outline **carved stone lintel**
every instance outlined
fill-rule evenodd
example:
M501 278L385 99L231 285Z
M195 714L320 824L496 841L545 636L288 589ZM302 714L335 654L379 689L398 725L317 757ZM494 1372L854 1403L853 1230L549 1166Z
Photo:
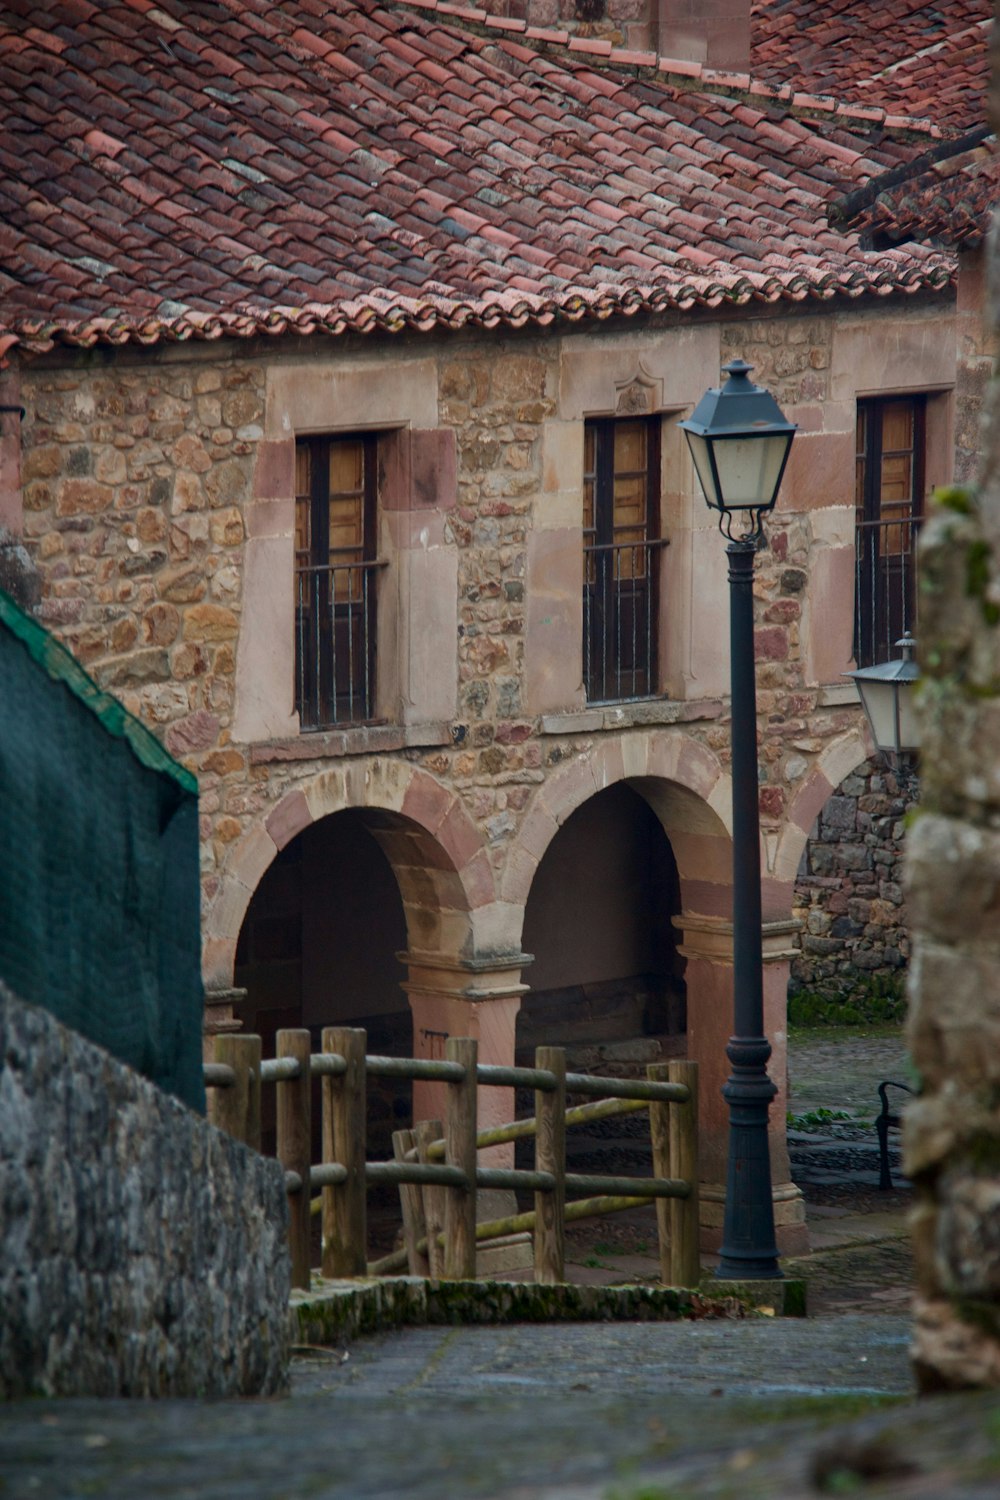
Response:
M651 414L662 407L662 380L651 375L639 360L634 374L626 379L615 382L615 414L621 416L638 416Z

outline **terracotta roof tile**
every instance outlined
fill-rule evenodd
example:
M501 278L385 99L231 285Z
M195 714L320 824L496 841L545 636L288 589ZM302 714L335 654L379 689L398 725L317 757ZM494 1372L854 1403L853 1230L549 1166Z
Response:
M97 9L76 0L8 0L0 14L0 105L8 128L0 150L13 159L0 181L4 286L2 322L28 346L270 333L512 325L734 302L906 292L949 285L954 263L934 249L912 246L889 257L861 252L857 235L835 236L826 225L833 198L913 159L935 131L868 132L863 107L813 103L801 114L740 76L692 73L611 52L601 64L554 33L543 45L479 12L475 27L452 24L449 16L469 8L414 0L205 0L159 0L154 12L134 0L111 0ZM63 49L55 72L50 38Z
M800 90L888 110L894 118L929 117L957 134L981 124L985 114L984 95L988 72L986 41L994 13L991 0L862 0L753 0L751 33L752 67L755 78L796 86Z
M902 175L897 170L871 180L864 188L831 204L830 221L860 234L864 243L886 248L916 240L969 248L981 244L989 229L995 206L1000 199L1000 156L994 136L985 136L985 129L955 146L962 147L934 160L923 159L922 168Z

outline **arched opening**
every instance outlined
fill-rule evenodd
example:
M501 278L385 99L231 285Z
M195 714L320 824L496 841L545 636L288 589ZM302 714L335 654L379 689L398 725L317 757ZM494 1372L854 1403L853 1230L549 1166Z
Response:
M549 844L534 876L525 911L523 947L535 957L526 977L530 984L518 1018L517 1043L519 1058L529 1059L535 1045L565 1045L571 1069L603 1071L606 1066L644 1068L645 1062L683 1053L686 1009L683 969L672 921L682 908L676 860L660 821L646 800L628 785L619 782L589 799L566 820Z
M369 1053L411 1055L412 1030L409 1006L401 984L406 970L396 956L407 947L407 926L399 884L371 826L379 815L345 809L307 827L277 854L253 894L243 922L236 950L235 984L247 994L237 1011L246 1031L261 1034L265 1058L274 1055L276 1031L286 1027L308 1027L318 1051L323 1027L337 1024L366 1028ZM373 1157L392 1156L391 1131L410 1122L410 1085L404 1082L372 1078L368 1090L369 1150ZM264 1152L275 1149L273 1090L264 1090ZM314 1160L319 1160L318 1096L314 1113Z

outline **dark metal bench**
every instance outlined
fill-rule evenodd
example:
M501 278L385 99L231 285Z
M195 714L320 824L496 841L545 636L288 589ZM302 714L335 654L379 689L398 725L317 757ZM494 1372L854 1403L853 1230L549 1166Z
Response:
M901 1123L901 1115L891 1110L886 1092L887 1088L892 1087L913 1095L914 1090L910 1085L890 1080L885 1080L878 1085L878 1091L881 1101L881 1111L875 1121L875 1127L878 1134L880 1161L880 1173L879 1190L890 1191L893 1187L888 1154L888 1131L890 1127L898 1127Z

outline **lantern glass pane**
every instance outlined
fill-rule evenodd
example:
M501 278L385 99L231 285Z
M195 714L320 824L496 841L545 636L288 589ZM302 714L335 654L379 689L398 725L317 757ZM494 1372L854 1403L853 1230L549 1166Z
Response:
M872 679L865 681L856 679L862 703L869 720L876 745L881 750L895 752L902 747L897 742L895 701L897 689L892 681ZM913 718L911 709L909 717Z
M899 752L914 752L919 749L920 741L919 729L915 709L915 684L911 682L903 682L898 689L899 707Z
M723 497L723 506L728 509L769 507L775 497L785 455L791 439L787 432L766 436L746 436L716 439L714 443L715 458Z
M701 488L708 504L717 508L722 509L713 476L710 456L709 445L704 437L685 428L685 433Z

